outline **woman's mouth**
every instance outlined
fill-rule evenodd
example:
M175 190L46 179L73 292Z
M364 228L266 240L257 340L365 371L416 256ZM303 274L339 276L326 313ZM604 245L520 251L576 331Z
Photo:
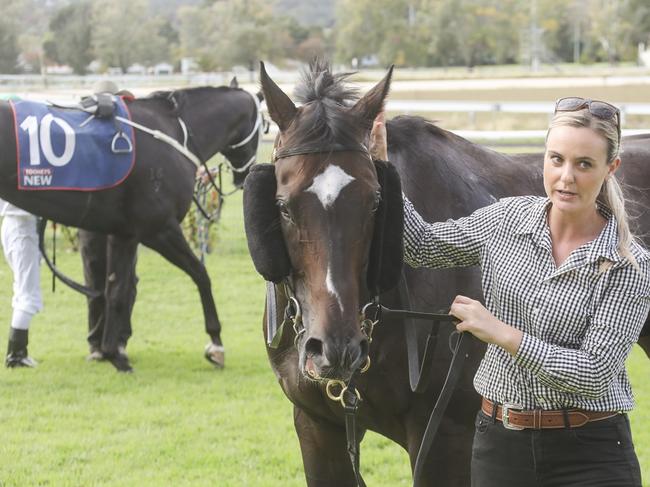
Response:
M556 190L557 194L559 195L561 199L571 199L577 196L577 194L576 193L564 190Z

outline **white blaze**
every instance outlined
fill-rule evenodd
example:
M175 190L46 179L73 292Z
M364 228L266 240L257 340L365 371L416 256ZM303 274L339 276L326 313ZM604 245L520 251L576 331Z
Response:
M326 210L332 205L340 193L354 178L349 175L338 166L333 165L329 165L325 171L314 178L312 185L305 191L314 193L318 198Z
M334 165L329 165L324 172L315 177L312 184L306 191L314 193L326 210L332 206L343 189L355 179L338 166ZM343 311L343 304L339 293L336 289L333 282L331 269L329 266L326 278L326 286L329 293L335 297L342 311Z
M329 266L326 278L326 286L330 294L332 294L337 300L339 304L341 310L343 313L343 305L341 299L341 298L338 292L335 288L332 279L331 273L331 269Z

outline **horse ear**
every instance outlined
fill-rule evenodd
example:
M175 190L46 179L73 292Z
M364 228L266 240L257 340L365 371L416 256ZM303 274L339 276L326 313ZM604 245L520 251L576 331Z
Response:
M239 87L238 82L236 76L234 76L230 82L229 87L232 88L237 88Z
M281 132L286 130L294 118L297 112L297 108L291 100L277 85L268 75L265 69L264 63L260 61L260 76L263 94L265 99L270 117L278 126Z
M361 98L351 109L352 113L370 130L375 117L384 109L384 102L389 90L394 66L392 64L384 78Z

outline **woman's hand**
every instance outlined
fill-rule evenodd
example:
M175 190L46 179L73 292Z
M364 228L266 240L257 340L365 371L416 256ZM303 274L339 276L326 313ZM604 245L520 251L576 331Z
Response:
M372 158L386 161L388 157L387 150L387 134L385 124L385 116L382 110L377 116L374 121L370 136L370 145L369 150Z
M459 295L454 300L450 309L450 313L460 320L456 327L458 331L468 331L482 341L500 346L512 355L516 355L522 340L523 335L521 331L500 321L485 308L480 302L464 296Z

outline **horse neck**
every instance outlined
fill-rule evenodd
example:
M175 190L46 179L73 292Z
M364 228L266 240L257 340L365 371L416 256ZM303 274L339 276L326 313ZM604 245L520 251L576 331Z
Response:
M237 142L240 135L244 133L252 122L251 104L246 103L244 97L251 96L241 90L230 89L218 92L209 99L203 98L190 99L183 111L185 120L192 135L191 140L200 156L206 161L219 152L223 152L230 145Z

